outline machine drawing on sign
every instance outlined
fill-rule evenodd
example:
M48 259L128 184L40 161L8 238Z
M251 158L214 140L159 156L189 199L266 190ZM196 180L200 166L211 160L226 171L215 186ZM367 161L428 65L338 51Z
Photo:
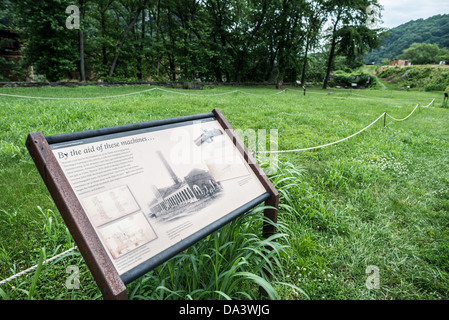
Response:
M203 129L202 128L203 132L198 138L197 137L194 141L197 146L199 146L205 142L209 142L209 143L213 141L213 137L218 136L223 134L223 132L221 130L217 129Z

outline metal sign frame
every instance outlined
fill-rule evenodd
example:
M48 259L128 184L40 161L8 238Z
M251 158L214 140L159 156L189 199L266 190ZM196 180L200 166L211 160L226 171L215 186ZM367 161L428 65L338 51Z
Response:
M50 136L46 136L41 132L34 132L29 134L26 141L27 148L44 182L88 267L101 291L104 299L127 299L126 285L205 237L252 208L263 202L269 207L264 210L264 216L276 224L279 201L278 192L237 135L230 124L219 109L214 109L211 113L207 113L119 126ZM101 137L117 133L164 126L173 125L210 118L216 120L232 141L235 147L242 156L262 185L266 192L254 199L248 199L247 203L185 239L146 262L121 275L119 275L98 235L54 154L51 145L53 144L95 137ZM263 237L268 237L276 232L275 224L265 223L262 231ZM273 276L268 273L270 280Z

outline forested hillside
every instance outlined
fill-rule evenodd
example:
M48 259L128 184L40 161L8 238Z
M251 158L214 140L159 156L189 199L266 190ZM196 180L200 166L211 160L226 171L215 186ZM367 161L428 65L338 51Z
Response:
M34 72L50 82L65 79L88 81L130 81L134 80L155 81L275 82L279 88L284 81L321 82L326 87L337 57L344 57L346 66L359 66L365 53L378 46L378 31L367 27L367 6L379 4L377 0L340 1L336 0L261 0L216 0L196 1L174 0L167 1L157 0L48 0L44 1L26 0L17 1L3 0L0 4L0 29L11 30L18 34L22 48L23 59L19 61L27 68L33 67ZM6 61L0 62L0 70L10 68ZM6 55L8 48L0 46L0 58L3 50ZM75 21L75 16L79 17L77 27Z
M368 62L381 63L383 59L390 59L397 58L404 50L408 48L414 43L423 43L436 44L441 48L449 48L449 14L445 14L443 15L437 15L424 20L424 19L413 20L399 26L390 30L388 35L383 40L384 42L380 50L374 50L365 56L365 61Z

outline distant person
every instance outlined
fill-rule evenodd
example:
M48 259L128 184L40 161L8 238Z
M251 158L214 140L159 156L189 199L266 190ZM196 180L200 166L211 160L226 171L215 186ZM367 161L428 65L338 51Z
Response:
M446 91L444 94L444 102L446 103L447 102L449 98L449 95Z

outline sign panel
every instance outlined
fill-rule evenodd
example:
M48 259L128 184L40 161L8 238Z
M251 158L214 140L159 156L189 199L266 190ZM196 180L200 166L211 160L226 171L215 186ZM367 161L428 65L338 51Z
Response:
M169 125L129 131L52 144L50 146L69 183L87 215L118 273L121 276L218 220L252 200L266 194L266 190L225 131L215 118L208 118Z
M46 137L40 132L29 133L26 144L35 164L105 299L126 299L126 284L139 277L260 203L265 202L264 216L276 223L279 194L218 109L209 113L64 134ZM274 224L266 223L263 227L263 236L268 237L277 231Z

